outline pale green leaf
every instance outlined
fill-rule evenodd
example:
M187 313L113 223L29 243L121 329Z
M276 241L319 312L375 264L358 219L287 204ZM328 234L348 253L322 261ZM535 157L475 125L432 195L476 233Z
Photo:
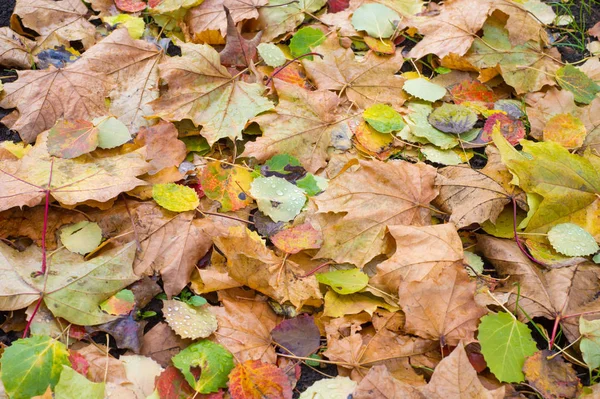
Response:
M172 358L173 365L180 370L189 384L199 393L207 393L216 392L221 388L227 388L228 376L234 366L232 354L222 346L213 342L206 340L202 340L187 347ZM198 380L196 380L190 369L195 367L200 367L202 372Z
M153 198L161 207L174 212L183 212L193 210L199 205L199 199L193 188L173 183L167 183L165 184L156 184L153 186L152 193Z
M571 256L587 256L597 252L600 249L593 236L584 229L573 223L562 223L551 228L548 232L548 239L556 251L564 255Z
M286 58L282 50L273 43L262 43L258 45L257 49L260 55L267 65L274 67L278 67L282 65L286 62Z
M209 309L209 307L197 307L188 305L187 303L175 300L163 300L163 314L170 327L179 335L183 338L188 338L192 339L205 338L212 334L217 328L217 321L216 317Z
M405 123L401 115L390 106L383 104L376 104L366 109L363 113L363 117L368 124L380 133L389 133L402 130L406 124Z
M505 312L500 312L493 315L487 315L482 318L479 327L478 339L481 346L481 351L488 366L497 379L502 382L520 382L524 381L524 375L522 369L526 358L537 351L536 344L532 337L530 329L511 315Z
M472 252L468 251L464 251L464 261L469 267L466 268L468 274L472 276L483 273L484 265L482 258L478 255Z
M580 350L581 350L584 362L592 369L600 368L600 320L595 320L589 321L580 316L579 323L579 331L582 337L580 344Z
M428 145L421 147L421 152L427 160L444 165L458 165L464 162L459 155L455 151L451 150L442 150L434 146Z
M131 134L126 126L119 120L113 117L107 118L97 118L102 120L96 125L98 130L98 147L105 149L114 148L126 143L132 139Z
M144 21L142 17L136 17L132 15L128 14L118 14L118 15L102 17L102 21L107 23L113 26L125 27L128 31L129 35L134 39L139 39L142 37L145 27Z
M343 295L351 294L361 290L367 286L369 279L368 275L367 275L358 269L350 269L348 270L337 270L324 273L317 273L316 276L317 281L321 283L329 286L336 292Z
M6 391L11 399L29 399L34 396L43 394L49 386L53 388L57 384L64 365L70 366L68 348L62 343L47 336L34 336L14 341L9 347L5 348L0 361L2 382Z
M62 243L69 251L83 255L88 253L98 247L102 240L102 231L100 227L97 223L86 221L81 222L65 226L60 231L60 238Z
M395 11L379 3L368 3L363 5L353 12L351 22L355 29L359 31L365 31L371 37L382 39L390 38L395 33L397 22L402 18Z
M95 383L90 381L85 377L74 370L70 367L63 365L63 369L59 381L54 390L55 395L54 396L55 399L103 399L105 391L105 383Z
M446 94L446 89L443 87L433 83L428 80L424 78L417 78L408 80L404 83L403 90L409 94L420 99L431 102L434 102L443 98Z
M413 102L406 104L411 112L406 116L406 121L411 133L418 138L426 140L424 141L419 140L418 142L428 143L428 142L442 149L448 149L457 146L459 141L456 135L449 134L442 132L431 125L428 120L428 116L432 111L433 108L428 103Z
M252 182L250 190L250 194L256 199L259 210L270 217L273 221L277 222L282 221L286 222L294 219L300 212L306 201L305 192L293 184L282 178L273 176L269 177L259 177Z
M337 376L329 379L322 379L314 383L309 387L300 395L299 399L346 399L352 397L352 394L357 387L357 383L348 377Z

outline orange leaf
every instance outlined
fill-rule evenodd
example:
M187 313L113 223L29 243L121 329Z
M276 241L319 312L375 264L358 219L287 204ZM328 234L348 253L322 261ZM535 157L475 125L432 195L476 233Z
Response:
M257 360L254 361L250 360L236 366L230 374L229 390L232 398L237 399L292 399L292 390L284 371L274 365L261 362Z

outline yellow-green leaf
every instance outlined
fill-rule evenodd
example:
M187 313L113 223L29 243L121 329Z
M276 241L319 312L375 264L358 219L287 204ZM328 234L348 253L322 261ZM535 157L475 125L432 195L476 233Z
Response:
M152 195L154 199L161 207L174 212L183 212L193 210L199 205L199 199L195 191L189 187L172 183L167 183L163 184L156 184L153 186Z

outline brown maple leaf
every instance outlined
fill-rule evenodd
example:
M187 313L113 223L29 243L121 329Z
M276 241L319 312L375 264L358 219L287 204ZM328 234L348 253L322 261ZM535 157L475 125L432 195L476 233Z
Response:
M357 387L353 394L353 399L426 399L426 397L420 392L418 388L398 380L390 373L384 365L378 365L372 367Z
M228 8L231 14L232 19L235 24L245 20L258 18L258 10L260 7L268 4L268 0L206 0L196 7L190 9L186 15L185 22L192 37L208 30L218 30L223 37L228 36L227 27L227 18L224 10L224 6Z
M178 139L178 129L171 123L161 121L156 125L146 128L142 128L136 137L136 142L139 142L141 146L145 146L147 150L147 159L153 168L147 172L150 174L155 174L167 167L178 166L185 158L187 154L187 149L184 143Z
M262 36L262 31L255 34L253 38L249 40L243 37L237 28L229 10L224 6L227 18L227 35L226 46L220 53L220 59L222 64L228 66L250 66L256 57L258 45Z
M313 199L319 212L316 218L322 228L324 242L316 257L330 258L340 263L349 262L361 267L378 255L384 252L387 246L385 236L387 226L400 224L421 226L430 224L430 212L429 203L437 194L437 189L433 185L436 169L422 163L414 164L403 161L393 161L385 163L380 161L359 161L359 168L355 171L348 170L331 181L327 190Z
M30 69L34 63L34 60L31 52L35 45L35 42L24 37L18 34L7 27L2 27L0 30L0 65L8 67L14 67L24 69Z

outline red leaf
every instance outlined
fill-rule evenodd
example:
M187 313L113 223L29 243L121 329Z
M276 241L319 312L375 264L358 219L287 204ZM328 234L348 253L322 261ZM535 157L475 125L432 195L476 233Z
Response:
M136 12L141 11L145 9L147 5L145 2L133 0L115 0L115 4L117 8L123 11L130 12Z
M77 351L69 351L69 361L71 362L71 366L75 371L84 376L86 376L89 369L89 364L86 358Z
M498 113L490 116L485 123L483 130L482 138L489 141L488 142L492 140L491 136L494 127L498 124L501 133L513 146L518 144L520 139L524 139L526 132L523 123L519 120L515 120L506 115Z
M328 0L328 8L330 13L336 13L344 10L348 8L349 6L349 0Z
M208 394L199 394L189 385L179 370L173 366L169 366L156 378L155 387L161 399L188 399L192 397L199 399L224 399L224 391L219 389L219 392Z
M264 363L258 360L249 360L236 366L229 375L230 380L229 387L230 394L233 399L292 399L292 390L287 377L281 369L271 364Z
M495 93L487 86L477 80L469 81L471 80L466 80L453 86L449 90L455 104L460 104L467 101L472 102L482 102L488 104L494 103L496 99Z

